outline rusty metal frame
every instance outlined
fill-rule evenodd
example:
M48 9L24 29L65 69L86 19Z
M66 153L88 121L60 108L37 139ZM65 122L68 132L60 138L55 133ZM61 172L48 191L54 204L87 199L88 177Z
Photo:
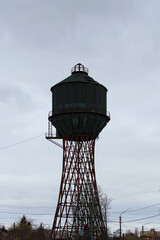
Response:
M88 230L81 239L101 239L105 240L105 226L103 220L98 194L95 172L94 159L95 139L90 136L84 135L76 135L71 136L63 137L63 161L61 181L58 202L55 214L51 235L51 240L58 239L79 239L80 235L80 230L82 233L84 224L88 224Z

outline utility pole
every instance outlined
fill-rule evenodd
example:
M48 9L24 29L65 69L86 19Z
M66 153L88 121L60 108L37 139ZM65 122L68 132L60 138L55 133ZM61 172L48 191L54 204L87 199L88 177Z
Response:
M121 226L122 222L121 219L122 221L121 216L120 214L119 219L120 231L120 240L121 238Z
M144 236L144 226L142 224L142 240Z
M119 219L120 231L120 238L121 240L122 232L121 226L122 222L122 218L121 215L127 212L127 210L128 212L130 208L128 208L128 209L120 213Z
M15 223L14 221L13 228L13 240L15 240Z

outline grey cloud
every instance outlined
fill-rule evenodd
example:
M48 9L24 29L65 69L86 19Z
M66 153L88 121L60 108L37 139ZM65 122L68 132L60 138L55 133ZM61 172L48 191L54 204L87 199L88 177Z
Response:
M15 109L19 111L27 111L32 109L33 105L33 104L29 95L19 87L17 86L9 85L11 86L0 86L0 102L4 104L13 109Z

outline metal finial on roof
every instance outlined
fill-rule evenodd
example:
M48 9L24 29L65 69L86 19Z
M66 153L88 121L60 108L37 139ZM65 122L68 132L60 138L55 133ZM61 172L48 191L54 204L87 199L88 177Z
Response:
M88 68L84 67L85 66L80 63L76 64L71 70L71 73L79 72L83 72L88 74Z

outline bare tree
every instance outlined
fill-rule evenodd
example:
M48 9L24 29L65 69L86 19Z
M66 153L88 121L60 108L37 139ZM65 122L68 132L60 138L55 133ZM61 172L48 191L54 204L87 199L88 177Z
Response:
M100 187L98 187L98 191L97 194L93 192L92 186L91 185L87 185L85 190L80 192L79 196L75 196L74 198L74 202L72 206L72 211L74 218L74 225L81 226L80 232L78 233L83 235L83 238L86 234L87 239L94 239L94 234L96 234L95 229L95 225L97 228L97 222L94 221L94 216L98 216L99 210L102 212L102 216L105 226L105 233L104 231L105 237L109 236L108 219L109 215L109 211L111 207L110 202L111 204L111 199L105 194L102 191ZM100 202L100 209L96 209L99 204ZM84 226L86 226L86 230L84 230Z
M109 231L110 231L108 227L109 209L110 211L111 207L111 203L112 199L108 197L108 195L104 193L103 192L100 186L98 186L99 202L100 200L101 209L103 218L105 225L107 237L109 236Z
M135 228L135 229L134 233L137 237L139 233L138 231L138 228Z
M129 230L128 228L126 231L126 234L130 234L131 232L130 228Z

